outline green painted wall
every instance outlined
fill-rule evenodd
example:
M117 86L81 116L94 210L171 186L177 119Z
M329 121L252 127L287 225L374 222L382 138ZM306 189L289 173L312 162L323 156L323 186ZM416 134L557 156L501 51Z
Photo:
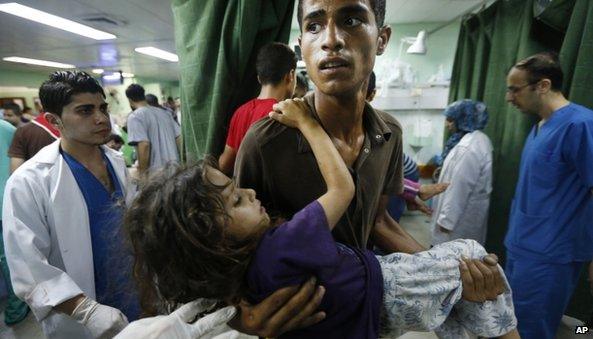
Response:
M416 73L418 82L421 83L427 82L430 77L438 71L440 65L442 64L446 75L451 76L452 69L460 26L460 21L456 21L428 36L426 42L428 52L424 55L414 55L406 54L405 51L410 44L405 44L401 56L402 61L410 64ZM406 37L415 37L419 31L423 29L429 31L434 28L441 26L444 23L438 22L425 22L421 23L401 24L390 24L392 30L392 34L388 46L384 55L377 58L376 64L396 61L400 47L401 38ZM297 44L297 38L300 34L299 30L292 30L289 40L291 45Z

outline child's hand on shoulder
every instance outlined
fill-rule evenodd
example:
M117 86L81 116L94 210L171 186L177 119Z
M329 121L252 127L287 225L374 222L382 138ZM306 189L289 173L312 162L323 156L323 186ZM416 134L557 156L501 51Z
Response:
M273 106L273 111L268 114L270 118L287 126L300 129L305 127L308 125L317 123L317 121L313 118L308 105L306 104L304 100L296 98L298 99L288 99L278 103Z

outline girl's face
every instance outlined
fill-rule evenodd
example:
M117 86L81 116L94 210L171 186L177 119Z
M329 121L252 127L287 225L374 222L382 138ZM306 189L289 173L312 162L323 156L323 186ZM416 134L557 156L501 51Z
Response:
M445 121L445 124L448 130L452 133L458 132L457 131L457 130L454 119L449 117L447 117Z
M270 224L270 219L265 209L257 198L255 191L251 189L242 189L237 187L234 181L218 170L209 167L206 172L207 179L213 184L217 186L225 187L221 193L225 205L226 213L230 216L230 220L227 226L227 232L231 235L241 240L258 233L262 233L264 229L268 228Z

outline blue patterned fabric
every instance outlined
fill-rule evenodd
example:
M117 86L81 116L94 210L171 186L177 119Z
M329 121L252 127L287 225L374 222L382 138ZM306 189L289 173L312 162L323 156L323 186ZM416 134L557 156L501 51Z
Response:
M396 253L377 257L382 270L384 285L384 297L381 315L381 337L396 337L409 330L420 331L435 331L439 338L465 339L470 338L467 332L484 337L498 337L509 332L517 326L511 293L508 283L506 292L498 296L496 300L477 303L462 301L462 288L459 267L459 261L462 256L473 258L481 258L487 254L484 248L474 240L460 239L436 245L429 250L414 254Z
M456 146L465 134L478 130L482 130L487 124L489 116L485 104L481 102L468 99L461 100L451 103L443 112L447 119L455 122L456 132L452 134L446 142L438 165L441 166L449 152Z

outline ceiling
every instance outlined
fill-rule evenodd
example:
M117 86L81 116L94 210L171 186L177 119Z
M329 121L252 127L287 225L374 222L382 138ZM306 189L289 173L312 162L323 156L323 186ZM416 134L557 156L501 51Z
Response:
M171 52L175 52L173 19L169 0L12 0L24 5L56 15L117 35L118 39L109 41L98 41L0 12L0 22L4 28L0 37L0 67L6 69L47 72L49 68L5 62L1 58L8 56L17 56L73 64L82 69L103 68L107 70L120 70L140 76L167 81L178 80L178 64L135 53L133 48L145 46L152 46ZM394 24L400 23L449 21L484 0L387 0L386 22ZM96 17L107 18L115 23L87 20ZM295 12L292 27L298 29ZM0 0L1 4L11 0Z

